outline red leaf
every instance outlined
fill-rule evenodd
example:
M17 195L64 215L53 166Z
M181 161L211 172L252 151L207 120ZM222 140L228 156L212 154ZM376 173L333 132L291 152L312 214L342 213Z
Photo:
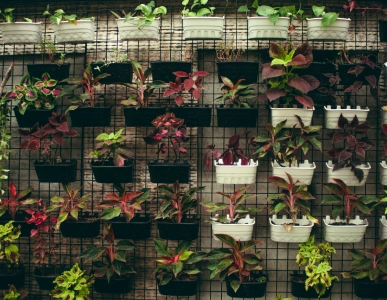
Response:
M195 85L195 82L191 79L186 79L184 82L184 88L187 92L188 91Z
M181 71L176 71L178 72L174 72L172 73L178 77L182 78L186 78L189 77L188 73Z
M287 66L297 66L306 65L307 63L307 61L303 54L299 54L294 57L293 57L292 61L287 64Z
M346 136L346 134L339 132L336 132L333 134L332 141L333 142L335 143L336 142L345 140Z
M285 49L284 51L283 47L275 43L270 43L269 55L273 58L284 59L286 56Z
M387 124L382 124L382 129L384 134L387 134Z
M165 94L162 96L167 97L174 95L175 94L175 90L171 89L167 89L164 93Z
M224 165L232 165L233 163L233 157L232 153L228 151L227 153L223 155L223 161Z
M176 95L175 102L179 107L183 104L183 97L181 95L178 95L177 97Z
M262 79L268 79L270 78L282 76L286 74L284 66L271 66L270 63L265 63L264 65L263 63L262 75Z
M193 76L197 76L204 77L208 75L209 73L205 71L197 71L193 73Z
M271 89L267 89L266 94L265 94L270 101L276 100L277 99L286 95L286 93L285 91L273 88L269 88Z
M65 131L66 136L72 137L80 135L79 134L76 130L72 129L69 129L66 133Z
M63 122L61 123L60 124L60 125L56 127L57 130L63 132L67 132L69 130L67 122Z
M195 89L194 91L193 89L192 95L195 100L199 99L201 92L199 89Z
M55 133L56 131L55 132L55 127L49 123L45 125L42 129L43 132L48 133Z
M11 182L8 188L10 192L10 196L11 198L15 198L17 193L15 184L12 182Z
M236 134L231 137L230 138L228 143L228 147L231 148L239 148L240 135L238 134Z
M372 74L365 76L365 78L372 88L376 88L377 82L376 77Z
M27 140L22 142L21 142L19 146L19 148L23 149L27 149L29 141Z
M341 151L338 157L338 162L340 162L344 161L348 159L352 156L352 153L345 150Z
M350 7L349 5L350 11L351 13L352 11L355 7L356 2L352 0L351 2L350 0Z
M303 105L304 105L309 108L312 109L314 105L314 103L313 101L309 96L305 95L296 95L295 97L297 101Z
M311 87L309 83L305 80L299 77L297 79L297 77L289 80L288 84L296 89L301 91L306 94L310 91Z
M318 80L313 76L309 75L304 75L299 77L301 78L308 82L310 86L310 91L315 89L319 87L320 85L320 81Z
M27 146L27 149L33 151L37 151L40 147L40 142L37 140L33 140L29 141L29 142Z
M114 165L117 166L123 166L125 161L125 159L120 155L116 155L114 159Z
M53 136L53 137L55 141L56 142L60 145L62 145L64 137L62 132L56 132Z
M365 67L366 66L358 65L355 67L355 75L357 78L359 74L360 75L363 71Z

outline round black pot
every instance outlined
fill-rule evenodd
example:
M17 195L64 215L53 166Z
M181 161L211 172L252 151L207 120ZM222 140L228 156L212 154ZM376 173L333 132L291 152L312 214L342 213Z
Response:
M184 120L184 124L189 127L209 127L211 123L212 108L210 107L172 107L168 110L173 113L174 113L177 118L185 119Z
M78 221L70 219L65 221L61 223L60 228L61 232L64 237L79 238L93 238L97 237L100 233L100 219L98 219L98 213L92 214L87 212L79 214Z
M387 20L379 20L379 34L380 42L387 42Z
M298 75L302 76L303 75L310 75L315 77L320 82L320 86L324 86L329 87L330 85L329 78L325 76L324 75L324 74L329 73L336 74L336 67L335 65L331 63L319 62L312 62L310 66L308 68L304 69L296 69L295 71Z
M264 282L253 281L249 282L242 282L239 289L238 289L236 293L232 288L230 284L232 278L228 277L226 279L227 295L231 297L238 298L257 298L264 297L266 293L267 282L268 280ZM235 275L235 280L240 280L236 277ZM267 275L261 275L264 276L268 279Z
M50 64L28 64L27 67L28 73L33 77L40 79L44 73L48 73L52 79L54 79L58 81L60 81L69 77L70 63L57 64L53 63L48 63Z
M168 219L162 220L164 219L157 219L157 226L159 231L159 235L161 239L170 240L187 240L191 241L197 239L200 225L200 218L184 218L181 223L173 223Z
M27 109L24 115L20 114L19 110L17 105L13 109L19 127L26 127L30 128L32 127L37 123L38 123L43 126L49 122L48 118L49 119L52 115L53 108L52 110L40 109Z
M367 278L363 279L354 279L354 289L355 295L361 298L385 298L387 295L386 293L387 289L387 283L386 281L382 281L378 282L371 281Z
M228 61L226 62L217 62L218 72L218 77L219 83L222 83L221 76L224 76L231 80L234 84L240 79L244 79L241 84L248 84L257 83L258 79L259 66L259 62L251 61Z
M227 108L221 107L217 109L217 115L218 127L257 127L258 112L258 108Z
M340 84L347 85L351 85L356 81L362 81L363 85L369 85L368 81L364 78L369 75L374 75L376 78L377 85L378 84L380 75L381 73L381 68L376 67L376 65L374 69L366 65L364 69L356 78L356 74L348 74L348 72L351 68L355 68L358 64L338 64L338 69L340 80L341 78Z
M104 62L93 62L89 65L91 65L93 76L94 78L103 73L111 74L110 76L100 79L99 82L103 84L126 83L132 83L133 74L133 70L132 66L130 62L125 62L111 63L104 66ZM100 67L98 68L95 67Z
M190 176L190 164L188 161L178 162L168 162L170 161L159 162L156 160L148 163L148 166L150 175L150 179L152 183L174 183L178 180L181 183L188 183Z
M23 237L29 237L30 235L31 230L36 228L36 226L32 224L28 224L25 220L25 218L31 216L29 215L23 211L18 211L16 214L15 219L13 223L14 227L20 226L21 228L21 232L20 236ZM0 217L0 225L4 225L10 221L12 220L9 214L7 214Z
M191 73L192 71L192 62L170 61L154 61L156 62L151 62L151 64L152 76L153 80L159 80L163 81L167 83L171 82L175 82L176 77L173 73L173 72L182 71L187 73Z
M126 126L152 126L151 122L158 116L164 114L165 112L165 108L153 107L142 107L137 109L133 107L123 107L125 119Z
M24 266L20 263L17 267L13 267L9 269L8 269L4 263L0 263L0 290L7 290L9 289L9 285L14 285L17 289L21 288L24 284L25 271Z
M301 298L319 298L317 292L315 291L314 287L309 287L308 291L305 290L305 283L306 277L305 275L295 274L291 274L291 291L293 296ZM327 298L329 297L331 293L332 285L320 298Z
M34 275L40 289L43 290L53 290L55 286L54 282L53 282L56 278L58 276L65 271L65 270L64 266L55 266L57 267L51 266L45 266L44 269L44 274L40 268L36 267L34 271Z
M92 160L91 164L90 164L94 175L95 181L99 183L126 183L133 182L133 178L134 162L133 160L126 160L123 166L115 166L112 159L106 162L102 166L102 163L98 161L94 161Z
M182 280L172 279L168 284L164 285L159 285L159 279L156 279L158 286L159 292L161 295L180 296L192 296L196 295L197 289L198 279L192 280Z
M67 160L63 159L61 163L47 164L43 162L35 161L34 164L35 169L39 182L58 182L65 183L72 182L76 181L77 165L77 160L73 159Z
M151 228L152 220L149 214L147 214L144 216L136 215L130 222L126 222L125 217L117 217L112 219L111 222L115 238L120 239L124 239L143 240L149 238L151 234Z
M111 118L111 114L112 104L106 107L102 106L86 107L79 107L76 109L69 112L71 119L73 127L83 127L110 126Z
M133 276L131 275L129 276L122 276L120 277L116 276L112 276L110 280L110 284L107 280L106 277L98 278L95 277L94 288L95 291L99 293L125 294L131 292L133 283Z

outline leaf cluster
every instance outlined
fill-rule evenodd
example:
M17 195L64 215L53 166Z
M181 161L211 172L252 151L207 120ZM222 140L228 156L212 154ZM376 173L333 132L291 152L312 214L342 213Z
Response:
M325 6L319 6L313 5L312 8L313 12L316 17L322 17L321 28L324 28L329 26L333 24L339 16L339 14L334 12L325 13Z
M25 201L21 200L25 197L31 192L32 192L33 189L30 185L19 193L17 193L17 190L15 185L12 181L8 187L9 194L8 199L1 199L0 202L0 216L4 215L4 213L8 211L9 214L14 221L17 212L21 206L28 203L28 199Z
M18 264L20 256L19 249L17 245L15 244L21 233L20 224L18 227L14 227L12 220L7 223L3 225L0 225L0 261L5 261L7 266L12 266L10 265Z
M256 98L255 94L255 90L247 85L243 85L241 84L244 79L240 79L234 84L231 80L224 76L220 76L224 85L221 90L223 94L215 99L216 102L222 102L225 107L238 108L243 107L250 108L251 102L246 99Z
M45 11L43 12L43 16L48 17L48 15L50 19L53 24L59 25L61 21L67 21L75 25L77 24L77 15L75 14L68 15L62 10L64 9L58 9L54 11L54 15L49 12L50 9L48 4L47 7ZM94 20L95 18L96 17L92 17L88 18L82 18L79 20Z
M10 286L9 290L5 293L4 298L1 298L1 300L21 300L27 297L28 293L26 290L22 290L18 291L14 285L10 285Z
M216 55L217 60L222 62L229 61L239 61L242 55L245 51L245 49L239 49L235 47L235 42L234 38L229 39L231 40L226 40L225 42L221 41L217 44Z
M193 1L192 5L188 8L188 4L189 6L190 0L183 0L181 5L184 5L184 9L182 11L182 15L186 17L193 17L208 16L212 16L214 13L215 7L212 7L207 4L209 0L193 0Z

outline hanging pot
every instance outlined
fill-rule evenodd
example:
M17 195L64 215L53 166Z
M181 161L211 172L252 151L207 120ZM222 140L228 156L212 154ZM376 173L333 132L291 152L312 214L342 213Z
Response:
M151 233L151 228L152 220L149 214L145 214L144 216L137 214L130 222L126 222L125 217L118 217L114 218L110 221L111 223L115 238L120 239L144 240L150 237Z
M169 112L174 113L176 117L184 119L184 124L188 127L209 127L211 123L212 107L204 106L206 107L198 107L184 106L179 107L173 107L169 108Z
M125 161L123 166L115 166L112 158L103 163L99 161L92 160L90 164L96 182L101 183L126 183L133 182L134 161L130 159L126 160Z
M362 298L370 298L375 299L379 298L384 299L386 298L387 282L382 280L377 282L373 281L372 281L367 277L368 278L358 279L354 279L353 283L354 287L354 291L356 296Z
M216 182L222 184L253 184L256 182L256 178L258 163L258 159L255 163L252 159L249 161L249 165L241 165L241 160L238 161L238 163L234 163L234 165L223 165L223 160L219 159L218 161L214 160L214 162L216 173Z
M194 279L181 280L173 278L165 285L160 285L160 280L156 277L156 281L158 285L159 292L161 295L178 296L192 296L196 295L198 282L198 278Z
M91 66L93 77L95 78L101 74L105 73L111 75L101 79L98 81L103 84L126 83L132 83L133 71L132 66L130 62L113 62L109 63L99 62L91 62Z
M32 77L41 79L44 73L48 73L49 74L51 79L56 79L59 83L60 81L69 77L70 69L70 63L64 63L60 64L52 63L44 64L46 63L42 63L40 64L27 64L27 68L28 72Z
M218 77L219 83L222 83L221 76L224 76L231 80L235 84L240 79L245 79L240 83L243 85L257 83L258 80L259 62L253 61L224 61L220 62L216 62L218 70Z
M322 18L307 18L307 32L308 40L339 40L346 41L351 19L347 18L337 18L335 22L329 26L322 28Z
M116 19L117 25L119 31L118 35L120 40L124 41L129 40L159 40L160 22L160 18L155 18L152 23L152 24L144 26L138 28L139 21L134 18L130 18L126 21L125 18Z
M324 105L325 119L325 128L328 129L339 129L338 122L340 115L342 115L350 122L351 122L355 115L356 115L360 123L362 123L366 121L368 115L369 109L368 107L367 107L363 109L359 106L356 106L356 109L352 109L349 105L346 108L342 108L339 104L336 109L333 109L330 104L325 107Z
M241 218L237 223L221 223L214 220L212 223L212 233L214 240L220 240L214 234L225 234L229 235L236 240L243 241L248 241L252 239L253 231L255 223L255 218L251 219L248 214L245 218Z
M165 83L174 82L175 82L176 77L177 76L172 73L175 72L180 71L188 73L192 73L192 62L174 61L155 61L151 63L152 77L153 81L158 80L164 81ZM181 77L182 81L185 79Z
M304 163L300 163L296 165L289 167L288 165L282 166L277 162L271 162L272 168L272 175L280 177L288 181L287 173L291 176L294 182L299 181L296 185L310 185L312 181L313 177L314 171L316 167L315 162L311 163L307 160L305 160Z
M66 269L65 267L61 265L62 266L45 266L43 267L44 271L43 274L41 268L37 267L35 267L34 274L35 279L37 282L40 289L41 290L46 290L50 291L54 289L55 285L54 281L56 277L63 273Z
M254 17L247 17L248 29L248 39L269 39L286 40L288 35L288 31L290 19L286 17L282 17L278 18L278 20L275 25L268 17L260 16Z
M330 216L325 216L327 218L323 219L324 223L324 239L329 242L344 243L356 243L362 241L365 233L368 226L368 221L365 219L361 220L359 216L356 216L355 219L351 219L349 223L351 225L347 225L345 220L343 220L338 217L335 219L331 219ZM343 223L345 225L339 225Z
M111 118L111 113L112 105L106 106L99 106L97 105L93 107L79 107L69 112L71 118L71 122L73 127L87 127L110 126Z
M285 124L284 128L293 128L294 125L296 125L296 128L299 128L299 124L297 118L294 116L298 115L302 120L305 126L310 126L313 115L315 108L311 109L306 107L300 108L295 107L293 108L279 108L275 105L272 107L270 107L271 111L271 124L275 127L279 123L285 120L287 120L286 124Z
M376 64L374 69L365 64L363 64L364 68L362 72L357 76L354 74L347 73L351 69L355 69L356 66L361 65L357 63L353 64L340 64L339 62L338 67L338 74L340 78L341 79L340 84L347 85L345 86L351 85L356 81L360 81L365 85L369 85L369 83L366 79L366 76L373 75L375 76L376 80L376 85L378 85L379 79L381 72L382 69Z
M288 219L284 214L281 218L277 218L277 215L273 215L272 218L269 218L270 228L270 236L271 240L276 242L295 243L301 243L305 242L309 239L312 228L314 224L310 221L304 215L302 219L296 219L296 225L293 226L292 230L288 232L282 224L289 224L293 223L292 219Z
M164 160L164 162L160 162L157 160L148 162L148 166L150 175L150 179L152 183L175 183L177 180L181 183L188 183L190 176L190 164L188 161L178 162L180 161L170 162L168 160Z
M227 107L227 108L221 106L217 108L217 115L218 127L257 127L258 112L258 108L231 108Z
M100 278L98 277L94 277L95 281L94 282L94 290L98 293L124 294L129 293L131 292L133 284L134 278L133 279L134 276L130 274L131 275L125 276L121 276L113 275L110 279L110 284L108 281L106 277L105 276Z
M41 42L42 34L42 22L18 22L10 23L4 22L0 24L0 30L2 34L4 44L38 44Z
M362 181L360 183L358 180L354 173L355 172L352 172L350 167L344 168L339 169L334 171L333 170L334 165L330 159L326 164L327 169L326 174L326 182L330 182L334 183L333 179L336 178L340 179L348 186L362 186L366 183L368 176L371 167L369 163L360 165L356 167L362 170L363 170L364 176Z
M268 275L260 273L258 274L253 274L251 281L246 281L242 282L239 288L236 293L231 286L231 281L234 280L240 280L236 275L228 276L226 278L227 295L231 297L238 298L260 298L265 296L268 279ZM267 278L262 282L256 280L259 278L263 278L263 277Z
M35 161L34 164L35 169L39 182L56 182L65 183L72 182L76 181L77 169L77 160L73 159L67 160L63 159L61 163L57 163L51 164L39 161Z
M299 274L298 271L294 271L291 275L291 291L293 296L301 298L327 298L330 296L333 284L329 287L323 295L319 297L319 296L315 290L314 287L309 287L307 292L305 286L305 282L307 278L308 277L304 274Z
M387 124L387 109L384 109L384 107L381 108L382 124Z
M387 165L386 161L382 161L380 164L379 171L380 169L380 174L379 179L380 177L380 183L383 185L387 185Z
M98 219L98 213L93 213L85 212L79 214L78 221L72 219L68 219L62 223L61 222L60 229L63 237L80 238L93 238L97 237L100 233L100 219Z
M27 109L23 116L19 111L18 106L15 106L13 109L17 122L20 128L30 128L34 126L37 122L42 126L49 123L49 119L52 115L52 113L54 109L49 110L45 109Z
M95 22L92 20L77 20L77 24L73 24L67 21L61 21L59 25L54 24L54 32L55 38L57 43L82 43L91 42L95 41Z
M8 266L4 263L0 263L0 290L7 290L9 289L9 285L14 285L17 289L21 288L24 284L25 270L23 264L19 263L19 265L8 268Z
M123 107L124 114L125 118L125 122L126 126L131 126L135 127L140 126L152 126L151 122L152 122L157 116L162 115L165 113L165 108L155 107L141 107L137 109L133 107Z
M224 27L225 23L225 17L182 17L183 27L183 39L186 40L198 39L201 40L219 40L223 38Z
M200 218L194 217L184 217L181 223L175 223L168 219L157 219L157 225L159 232L160 238L166 240L187 240L191 241L197 239L200 225Z

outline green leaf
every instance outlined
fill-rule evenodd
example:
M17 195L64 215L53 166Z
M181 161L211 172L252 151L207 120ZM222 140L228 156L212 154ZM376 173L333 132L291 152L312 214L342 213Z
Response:
M228 245L234 249L238 249L239 247L235 239L230 236L226 234L215 234L215 235L219 240Z
M243 5L239 7L237 11L241 13L248 13L250 11L247 5Z
M103 211L101 217L102 220L109 220L119 216L121 213L121 209L118 207L111 207L113 208L108 208Z
M165 285L167 284L172 280L173 276L171 273L165 273L160 280L159 286L160 285Z
M323 28L332 25L336 20L339 16L339 15L340 14L331 12L329 13L325 13L322 18L321 28Z
M232 280L230 283L230 285L234 291L235 293L239 290L241 283L239 280Z
M184 241L180 243L176 249L176 254L181 254L189 249L192 243L192 241Z
M121 250L125 251L134 249L135 247L135 245L131 242L128 240L120 240L117 245L117 250Z
M320 17L323 13L325 9L325 6L319 6L313 5L312 8L313 12L316 17Z
M163 241L156 239L154 241L155 248L158 253L163 256L172 257L172 253L171 249L167 247L167 246Z

